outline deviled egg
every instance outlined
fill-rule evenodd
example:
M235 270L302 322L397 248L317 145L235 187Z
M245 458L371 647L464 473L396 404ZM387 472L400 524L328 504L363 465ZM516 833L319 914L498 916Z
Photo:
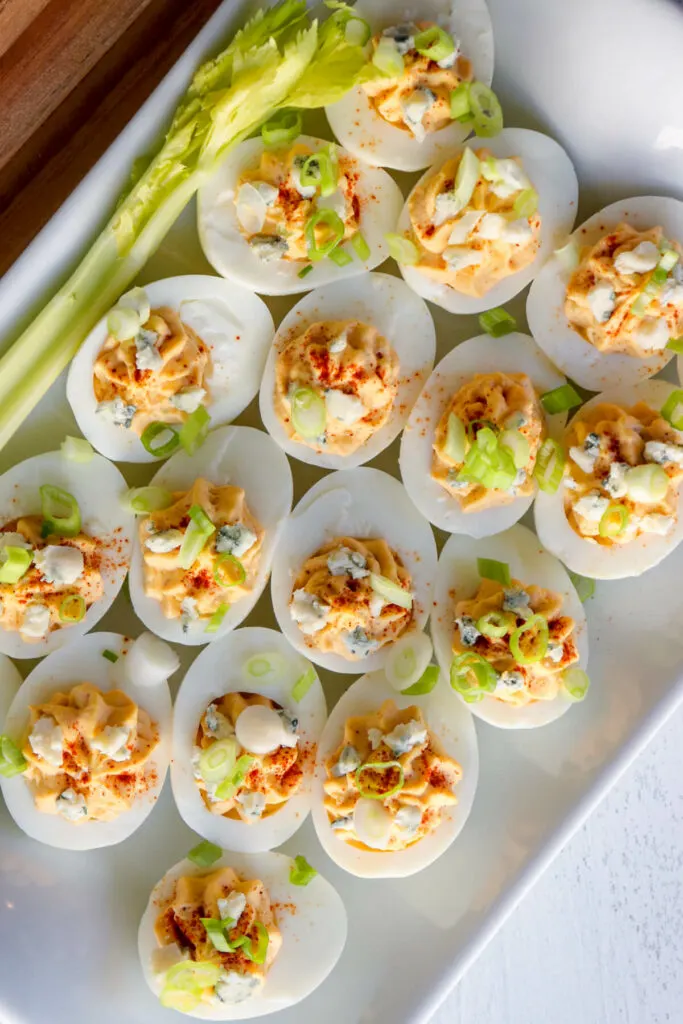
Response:
M301 134L286 145L270 146L263 137L247 140L233 149L208 183L200 189L198 197L198 226L201 243L207 258L221 275L261 294L280 295L301 292L363 273L379 265L389 255L385 235L394 228L404 198L395 182L384 171L364 165L335 144Z
M400 468L405 488L417 508L435 525L447 531L481 537L501 531L516 522L530 506L537 489L537 476L545 464L546 438L559 437L566 420L567 411L548 413L545 408L551 394L559 405L567 383L528 335L512 332L499 340L483 334L459 344L437 365L414 406L401 441Z
M493 134L503 123L496 103L496 119L484 115L491 96L489 88L493 75L493 33L486 0L466 0L363 0L353 7L352 31L355 18L362 19L357 30L370 37L372 67L377 73L347 93L342 99L326 108L327 118L337 138L351 153L370 164L406 170L419 170L445 155L468 136L476 120L477 130Z
M177 655L160 640L146 633L134 641L114 633L100 632L77 638L39 663L21 686L10 707L5 724L2 753L6 758L5 740L11 741L15 771L10 777L0 771L0 784L8 808L16 823L28 836L51 846L74 850L86 850L117 844L132 834L150 814L162 789L170 757L172 708L167 679L178 667Z
M112 311L95 326L72 361L67 381L67 396L81 431L99 452L118 462L151 462L172 452L181 445L191 452L210 421L214 427L230 422L248 405L257 392L274 329L271 314L262 300L247 290L217 277L196 275L166 278L124 294Z
M335 966L344 948L347 932L347 920L343 902L333 886L301 857L293 859L279 853L232 853L203 842L167 872L153 890L139 927L138 949L146 981L163 1006L205 1020L245 1020L281 1011L299 1002L320 985Z
M640 196L618 201L597 212L574 231L566 245L549 259L532 285L527 302L527 318L534 338L558 367L585 388L596 391L633 384L658 372L674 356L668 342L683 335L683 203L670 197Z
M683 472L683 392L662 380L646 380L636 385L610 390L594 397L575 414L564 434L565 467L557 489L538 494L535 506L536 527L540 541L572 571L588 577L612 579L639 575L665 558L683 540L683 523L678 512Z
M9 708L22 682L22 677L18 670L12 661L5 655L0 654L0 730L4 724ZM2 764L3 758L1 746L0 747L0 774L2 771Z
M576 174L569 158L558 142L536 131L515 128L503 130L496 138L470 142L427 170L411 191L398 221L398 236L391 236L392 249L405 280L418 294L453 313L475 313L506 303L534 278L549 255L565 239L574 222L578 193Z
M413 506L399 481L375 469L361 468L330 473L310 489L287 520L273 562L271 596L278 623L291 645L314 662L333 671L349 673L381 667L395 640L411 631L423 628L430 613L432 583L436 565L436 548L432 530Z
M430 693L419 696L397 692L380 670L363 676L346 691L331 712L319 744L312 818L322 847L339 866L359 877L404 877L426 868L450 846L464 825L472 806L478 777L478 749L472 717L464 706L457 706L440 682Z
M86 446L85 461L77 461L60 451L41 454L21 462L0 477L0 651L18 659L40 657L93 628L110 607L122 585L129 567L134 519L119 503L127 484L117 468Z
M308 463L334 469L351 468L371 459L390 444L399 433L433 365L436 342L434 324L426 304L400 280L390 275L375 273L321 287L300 300L280 325L266 365L260 393L261 414L265 427L287 453Z
M250 427L222 427L211 432L194 456L181 451L170 458L153 477L150 487L131 491L132 505L141 511L130 573L130 595L137 615L151 631L168 640L189 645L204 644L236 627L252 609L266 585L281 526L292 505L292 477L286 456L266 433Z
M254 851L270 849L281 844L299 828L309 812L316 745L326 719L326 705L320 681L311 664L294 651L279 631L260 628L245 628L234 631L204 650L189 669L176 699L171 777L174 796L181 816L192 829L212 841L235 850Z
M544 725L558 718L576 701L584 698L589 683L585 672L588 656L587 620L582 603L564 567L544 549L532 531L519 524L500 534L475 541L461 536L451 537L440 554L431 627L437 658L454 691L471 706L473 713L491 724L505 728L528 728Z

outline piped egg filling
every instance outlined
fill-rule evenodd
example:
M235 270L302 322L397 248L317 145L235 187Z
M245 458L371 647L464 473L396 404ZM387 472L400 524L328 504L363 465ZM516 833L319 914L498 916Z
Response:
M565 301L565 314L572 328L602 353L618 352L643 359L663 349L671 338L678 338L683 332L683 251L679 243L665 238L660 226L641 232L623 222L591 246L584 247L579 254L579 262L568 283Z
M257 572L264 531L249 510L244 490L234 485L216 486L199 477L188 492L174 492L170 507L152 512L141 520L139 531L143 562L145 594L159 602L166 618L181 618L186 631L194 620L208 620L208 631L217 629L229 606L252 590Z
M342 744L325 762L324 803L331 826L341 840L363 849L401 851L436 830L441 822L443 808L456 804L455 786L462 778L461 766L442 752L427 727L420 708L414 705L400 710L389 699L374 713L347 718Z
M22 752L27 764L24 776L33 796L36 808L43 813L60 815L73 824L111 821L130 809L135 799L156 784L156 773L149 760L159 741L158 728L149 715L121 690L102 691L85 681L64 692L57 692L44 702L30 707L29 731Z
M562 615L563 599L560 594L534 585L527 586L512 578L507 585L484 577L474 597L455 604L455 627L452 644L454 658L451 669L451 684L469 702L479 701L487 695L511 705L522 706L538 701L553 701L563 690L566 669L580 660L574 638L575 622L571 617Z
M211 813L235 818L251 824L277 811L301 789L307 760L313 752L301 747L297 719L273 700L259 694L234 692L215 699L204 712L198 726L193 754L194 775L205 804Z
M660 412L654 410L643 401L629 409L610 403L601 403L585 409L571 421L565 435L565 447L568 455L564 480L564 510L570 524L580 537L605 546L628 543L643 534L667 535L676 523L678 499L677 488L683 478L683 447L680 434L663 415L667 406Z
M302 333L290 339L278 354L276 363L274 404L276 413L291 437L319 451L342 455L352 454L388 421L398 390L399 361L388 340L381 336L375 327L358 321L314 322Z
M152 423L182 423L202 405L206 405L211 397L208 382L212 373L212 361L208 347L190 326L183 322L178 312L166 307L153 310L142 326L134 326L132 336L122 341L110 331L95 361L93 373L93 385L98 414L117 426L130 429L141 436Z
M291 616L305 636L307 645L323 652L334 652L349 660L359 660L398 638L411 625L413 600L410 575L397 552L383 539L360 539L348 537L338 537L331 540L305 561L295 579L289 607Z
M205 874L180 876L175 883L169 897L160 901L154 929L158 947L153 954L153 966L157 973L164 975L164 985L159 999L163 1005L186 1012L199 1008L238 1003L252 996L261 989L282 945L282 938L268 891L259 879L242 879L232 868L224 867Z
M496 373L477 374L457 391L446 408L436 429L433 450L431 475L450 495L458 500L463 510L469 512L506 504L518 497L532 494L534 489L533 474L538 452L546 434L546 423L540 403L531 380L525 374Z
M416 49L416 38L420 41L420 34L437 29L433 22L422 21L388 27L372 39L372 54L388 73L384 76L371 79L362 85L372 107L384 121L410 134L418 141L452 123L451 95L462 83L473 81L473 70L471 62L459 52L458 41L444 35L444 40L449 40L452 48L437 60Z
M416 269L436 281L464 294L478 297L483 296L502 280L529 265L535 258L540 242L541 218L537 211L538 196L518 157L496 158L486 149L474 151L466 146L460 155L446 161L440 169L415 186L408 201L411 229L407 236L414 246L414 262Z

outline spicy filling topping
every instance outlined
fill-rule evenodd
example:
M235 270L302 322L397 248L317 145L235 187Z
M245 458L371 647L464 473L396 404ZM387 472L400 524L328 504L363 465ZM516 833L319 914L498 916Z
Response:
M628 224L620 224L592 246L584 247L579 256L579 264L572 274L566 291L565 313L570 324L583 338L602 352L620 352L636 357L644 358L665 348L669 340L683 335L683 270L680 245L665 238L661 226L639 232Z
M466 147L461 155L448 160L439 171L413 189L408 204L411 227L408 237L413 244L416 269L438 282L470 296L483 296L504 278L521 270L533 261L538 251L541 219L537 211L538 197L518 158L495 158L485 149L474 151Z
M317 450L342 455L352 454L387 422L397 395L399 367L398 359L389 342L371 325L350 320L313 323L301 334L288 341L276 358L274 410L291 436Z
M244 491L235 485L216 486L199 477L188 492L175 492L170 507L151 513L142 519L139 531L143 562L145 594L159 602L166 618L180 618L186 632L196 620L202 622L209 631L217 629L231 604L253 590L264 532L248 508Z
M606 546L628 543L642 534L668 535L676 521L679 485L683 477L683 447L680 443L681 435L669 419L681 424L681 392L674 391L659 413L642 401L628 409L609 403L602 403L583 411L573 419L566 431L565 444L568 454L564 480L564 507L569 523L579 536Z
M140 436L153 424L169 424L182 423L210 398L208 382L212 372L212 362L208 347L188 324L183 323L178 313L169 308L164 307L152 311L144 324L138 327L132 337L120 340L110 331L94 365L93 385L98 414L116 426L131 429ZM116 333L131 333L122 329Z
M173 882L170 892L158 900L159 912L154 926L158 947L153 953L152 966L164 978L160 999L163 1005L189 1012L198 1007L208 1009L241 1002L258 992L280 950L282 939L268 892L260 880L243 879L231 868L223 867L206 874L182 876Z
M31 706L29 732L22 752L27 764L24 774L39 812L58 815L76 824L88 821L110 821L129 810L136 798L149 790L157 781L156 771L149 760L159 741L158 730L148 714L120 690L101 691L91 683L80 683L65 692L56 692L46 702Z
M299 745L298 720L274 701L258 694L236 692L227 694L213 701L203 714L196 733L193 760L194 775L204 801L211 813L239 819L250 824L280 809L289 798L298 792L302 785L306 755Z
M446 408L437 426L433 448L431 475L451 496L457 499L464 511L475 511L507 503L517 497L532 494L535 486L533 476L537 456L546 432L546 423L538 397L529 378L523 374L491 373L476 375L455 394Z
M452 645L454 657L451 668L451 685L469 702L478 702L488 694L509 704L521 706L537 701L553 701L565 687L565 671L580 659L574 640L575 623L571 617L562 615L563 597L559 594L534 585L526 586L513 578L507 585L484 577L476 594L470 599L457 602L455 608L455 628Z
M325 763L324 802L330 824L340 839L362 848L396 851L404 849L437 829L442 820L442 808L458 803L453 789L462 777L461 765L442 752L427 727L420 709L414 705L400 710L389 699L374 713L349 718L345 724L343 742Z
M413 617L413 600L410 575L398 554L382 539L364 539L340 537L328 542L305 562L295 579L290 604L290 614L305 636L307 645L324 652L336 653L349 660L361 659L396 639L409 627Z
M330 255L344 241L353 237L359 230L361 215L361 200L358 190L358 175L351 160L340 154L332 143L317 151L300 142L289 149L264 150L258 167L243 174L237 183L235 195L236 215L240 230L255 255L264 262L279 260L298 261L315 261Z

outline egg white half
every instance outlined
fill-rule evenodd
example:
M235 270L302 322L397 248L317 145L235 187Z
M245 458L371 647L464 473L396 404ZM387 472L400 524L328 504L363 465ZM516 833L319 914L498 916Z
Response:
M170 619L163 615L159 602L145 594L142 556L139 538L136 531L130 573L130 593L135 612L148 629L166 640L186 645L199 645L214 641L239 625L252 609L267 584L271 563L283 522L291 508L293 488L291 472L286 456L266 433L255 428L226 426L210 432L206 440L193 456L178 452L162 465L150 483L174 491L187 491L200 476L219 486L230 484L241 487L245 492L247 505L265 532L259 555L258 570L253 590L230 607L216 633L205 633L206 620L190 622L188 632L183 631L180 618Z
M322 652L305 644L305 636L291 616L289 606L294 579L305 561L327 542L337 536L384 539L400 556L411 577L413 598L413 619L411 628L424 629L431 607L431 597L437 557L435 540L431 528L413 506L400 482L379 470L363 467L329 474L312 487L297 505L284 527L273 562L271 595L274 611L281 630L295 649L313 662L332 671L355 675L362 669L370 671L381 667L391 648L391 642L362 659L348 660L338 654Z
M523 269L507 277L481 297L469 296L432 279L413 266L400 264L399 268L407 283L422 297L455 314L472 314L503 305L525 288L535 277L554 249L563 244L574 222L578 197L578 183L573 165L565 150L553 139L539 132L518 128L505 128L496 137L489 139L472 139L466 144L473 150L487 148L496 158L520 157L525 171L538 194L538 212L541 218L540 245L534 261ZM411 228L407 201L398 220L397 231L402 232ZM437 172L445 161L440 158L419 180L412 190L422 185Z
M674 354L667 349L642 359L622 353L602 353L573 330L564 313L566 290L571 274L553 254L540 271L530 290L527 302L527 317L531 332L540 346L559 368L584 388L594 391L635 384L654 375L667 364ZM683 201L655 196L637 196L610 204L575 229L571 237L582 247L594 245L605 234L622 222L642 231L660 225L668 238L683 243Z
M378 115L369 102L362 87L356 87L334 104L325 108L328 121L340 143L361 160L373 165L389 167L407 171L418 170L448 156L448 152L467 138L471 128L456 121L437 132L430 133L419 143L411 133L391 125ZM460 52L472 62L475 79L489 86L493 78L494 42L490 14L485 0L361 0L354 8L354 13L368 21L374 34L388 27L407 22L434 21L460 43Z
M607 547L580 537L571 527L564 511L564 483L554 494L538 491L534 509L535 524L539 539L546 548L555 555L573 572L596 579L613 579L637 576L656 565L675 549L683 538L683 517L680 506L683 487L681 482L678 492L679 507L677 521L668 536L644 535L627 544ZM641 400L659 411L674 388L668 382L660 380L645 380L636 385L612 389L595 396L578 411L577 415L582 415L583 411L603 402L612 402L628 408Z
M298 719L299 749L315 748L327 716L325 698L317 675L307 694L297 703L292 696L292 687L311 664L293 650L282 634L274 630L254 627L235 630L203 651L191 666L182 684L175 702L171 780L175 801L181 815L190 828L216 844L245 852L268 850L286 841L303 823L310 809L313 762L310 756L305 763L310 767L310 773L303 781L301 789L276 812L251 824L231 818L212 814L206 807L193 775L192 756L196 731L202 715L212 701L230 692L258 693L276 702ZM255 679L245 672L245 665L253 655L277 653L286 660L286 669L276 681L269 683Z
M588 658L588 634L585 610L564 566L544 549L535 534L523 525L518 524L495 536L474 540L461 536L452 536L442 550L437 571L431 631L437 657L445 680L449 680L451 663L453 659L454 609L456 603L475 596L481 581L477 565L478 558L488 558L507 563L512 577L526 586L535 585L560 593L563 598L562 614L572 617L576 625L573 635L580 658L578 666L586 670ZM553 722L566 712L573 703L563 690L553 701L538 701L524 706L516 707L488 695L480 702L467 705L475 715L492 725L504 728L533 728ZM465 704L461 696L453 692L453 698Z
M202 247L208 259L220 274L260 294L281 295L304 292L328 283L337 282L375 268L387 258L388 250L385 234L392 231L400 212L403 198L398 185L382 170L363 165L346 153L340 153L351 160L358 177L356 187L361 203L360 230L370 249L370 256L363 262L354 252L352 262L341 268L327 258L312 264L313 270L302 279L297 275L305 263L297 261L280 260L264 262L255 254L241 233L236 216L234 199L238 180L245 171L258 166L265 145L260 137L244 142L231 151L209 182L200 189L198 195L198 229ZM296 140L316 151L328 145L328 141L302 135Z
M475 374L496 372L523 373L529 377L539 394L563 385L566 381L534 343L530 336L519 333L512 333L496 340L485 334L467 340L451 350L435 368L413 408L401 440L400 465L401 475L408 494L421 513L435 525L451 533L464 533L474 537L484 537L508 528L521 517L533 502L533 495L519 497L507 504L483 510L464 512L459 502L430 476L435 431L444 412L454 394ZM567 417L567 412L545 416L550 437L560 438Z
M312 818L318 838L326 853L344 870L363 878L396 878L409 876L426 868L445 852L461 831L471 811L478 780L479 763L477 739L471 714L463 703L454 701L446 691L443 677L431 694L414 696L397 693L380 670L364 675L349 687L332 710L319 743L314 790ZM421 709L431 734L437 739L445 754L455 759L462 766L463 778L456 786L457 804L442 808L442 819L438 828L406 849L399 851L362 850L343 841L331 827L324 803L325 762L342 743L345 723L349 717L368 714L377 710L385 700L392 700L400 710L415 705Z
M104 589L103 597L91 605L81 621L48 633L44 638L30 641L24 640L20 632L0 629L0 652L19 659L43 657L91 630L111 606L122 585L129 567L134 526L132 515L121 507L120 500L127 488L125 480L117 468L101 455L95 455L86 463L69 460L59 450L32 457L16 465L0 477L0 524L4 524L22 515L41 514L40 485L54 485L70 493L77 501L81 512L83 532L99 539L101 543L102 560L100 568Z
M420 390L433 366L436 343L434 324L427 305L398 278L386 274L370 273L353 279L326 285L303 297L280 324L268 357L260 391L260 412L265 427L287 454L307 463L330 469L352 468L369 461L386 448L401 431ZM389 419L361 448L347 456L319 453L308 446L291 438L275 413L273 404L277 354L290 339L299 335L315 322L349 319L357 320L375 327L394 350L400 361L398 391Z
M37 810L29 788L21 774L8 778L0 777L0 784L8 809L18 826L30 837L48 845L69 850L89 850L117 844L128 838L147 818L153 809L163 786L169 763L171 748L172 705L167 680L152 685L141 683L125 674L125 657L133 641L116 633L100 632L75 639L68 647L54 652L37 665L22 684L9 709L4 731L21 746L29 726L29 706L44 702L57 692L84 682L92 683L104 692L120 688L140 707L147 711L158 729L159 742L148 762L156 774L156 783L145 793L136 797L131 809L109 822L88 821L79 824ZM102 655L106 649L120 656L114 665Z
M6 655L0 655L0 731L4 731L4 723L10 706L22 682L22 677L15 665Z
M206 405L213 427L228 423L237 417L256 395L274 330L272 317L265 303L250 291L216 276L190 275L164 279L144 286L151 308L168 307L177 311L183 322L192 327L210 350L213 368L208 384L212 400ZM92 330L72 361L67 380L67 396L81 431L98 451L117 462L156 462L157 458L146 450L135 431L114 425L98 413L93 387L94 365L108 335L106 315Z
M245 1020L284 1010L306 997L322 983L339 960L347 938L347 917L343 902L336 889L319 873L305 886L295 886L288 880L293 860L281 853L226 853L209 868L200 868L187 858L170 868L152 891L141 921L138 934L138 950L146 982L157 997L163 988L163 977L153 972L151 960L153 951L158 948L154 928L160 902L172 893L174 884L180 877L204 874L229 866L245 879L258 879L263 882L273 904L278 904L277 923L283 939L282 947L267 974L263 988L244 1002L196 1008L190 1016L208 1020ZM316 869L325 865L313 863Z

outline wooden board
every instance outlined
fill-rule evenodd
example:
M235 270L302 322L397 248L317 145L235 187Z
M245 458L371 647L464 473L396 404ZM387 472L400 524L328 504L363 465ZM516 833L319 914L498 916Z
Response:
M0 259L0 274L5 272L126 124L222 0L0 0Z

